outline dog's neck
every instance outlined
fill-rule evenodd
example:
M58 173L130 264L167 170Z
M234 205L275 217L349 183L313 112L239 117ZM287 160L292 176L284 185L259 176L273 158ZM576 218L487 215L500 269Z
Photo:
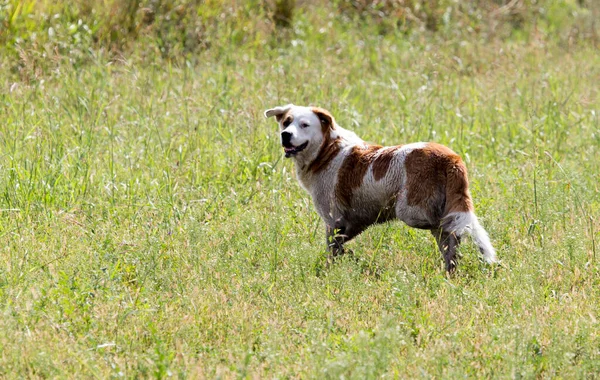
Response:
M336 123L332 129L328 131L329 135L325 137L323 141L319 146L315 146L308 149L300 155L294 157L297 175L302 185L308 190L310 190L312 179L314 175L322 172L332 159L345 149L352 146L365 145L365 142L354 133L341 127Z
M330 133L330 136L335 139L337 137L341 138L343 146L349 146L362 145L366 143L353 132L348 130L341 127L335 122L334 127Z

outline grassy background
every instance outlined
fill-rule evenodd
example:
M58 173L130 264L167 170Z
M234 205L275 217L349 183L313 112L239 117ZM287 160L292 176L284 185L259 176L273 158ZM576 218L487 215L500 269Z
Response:
M311 378L438 377L594 377L600 370L599 304L600 300L600 192L600 55L598 51L597 6L590 1L484 2L342 2L326 6L317 2L114 2L40 1L1 2L0 99L0 377L294 377ZM263 109L288 102L317 105L330 109L341 123L367 140L387 144L432 140L449 145L467 160L476 208L505 266L494 269L481 264L473 244L464 244L457 275L447 278L431 235L394 222L372 228L350 244L360 261L344 260L325 271L323 226L294 177L292 163L282 158L275 125L262 117Z

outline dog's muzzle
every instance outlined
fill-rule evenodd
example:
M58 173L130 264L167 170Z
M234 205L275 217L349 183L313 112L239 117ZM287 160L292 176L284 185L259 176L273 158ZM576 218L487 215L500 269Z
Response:
M294 146L290 144L287 146L284 145L284 149L286 158L288 158L292 156L297 154L306 148L308 144L308 141L298 146Z

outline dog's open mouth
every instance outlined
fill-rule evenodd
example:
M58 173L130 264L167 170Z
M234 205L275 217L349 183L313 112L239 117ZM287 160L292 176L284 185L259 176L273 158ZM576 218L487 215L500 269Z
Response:
M293 146L289 147L284 147L285 154L286 158L289 158L290 156L298 154L300 152L306 148L308 144L308 141L296 147Z

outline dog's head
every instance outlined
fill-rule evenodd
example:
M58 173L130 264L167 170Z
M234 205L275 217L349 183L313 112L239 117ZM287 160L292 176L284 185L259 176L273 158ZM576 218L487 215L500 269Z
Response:
M330 130L334 129L334 120L331 114L326 110L316 107L304 107L288 104L288 105L276 107L265 111L265 116L270 117L274 116L279 124L280 130L281 143L284 149L286 157L298 156L299 157L310 152L316 152L322 143L329 135Z

